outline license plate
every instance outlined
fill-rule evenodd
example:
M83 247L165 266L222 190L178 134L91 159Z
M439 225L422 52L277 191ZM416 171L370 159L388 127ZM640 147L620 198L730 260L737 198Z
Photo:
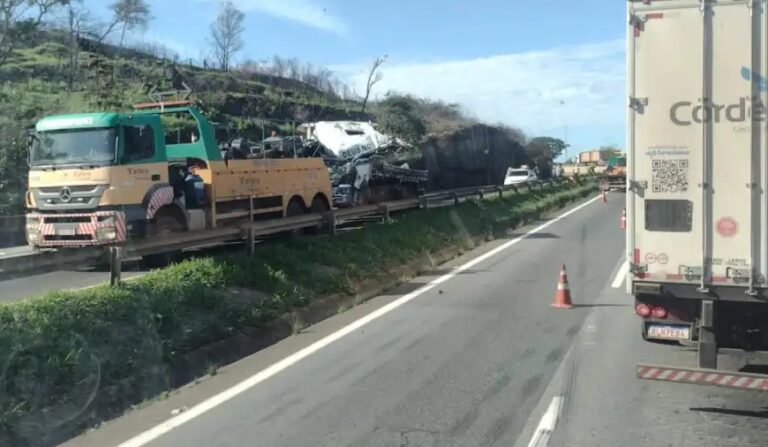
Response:
M656 324L649 324L647 330L647 335L649 338L673 340L690 340L690 328L687 326L680 326Z
M63 236L75 236L76 234L76 229L74 228L57 228L56 231L56 235Z

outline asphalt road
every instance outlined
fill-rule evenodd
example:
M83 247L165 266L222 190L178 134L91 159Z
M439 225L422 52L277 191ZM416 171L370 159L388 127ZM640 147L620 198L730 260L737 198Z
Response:
M147 446L493 446L528 445L553 399L562 402L562 410L549 445L582 446L650 445L655 446L764 445L768 402L764 396L713 388L637 381L633 366L638 362L692 363L694 355L683 348L646 344L639 339L639 324L633 314L631 297L611 285L621 264L623 234L617 226L624 196L613 193L608 204L594 202L513 245L498 240L470 252L434 272L332 318L221 370L214 376L136 410L68 443L73 446L107 446L133 439L132 447ZM566 263L576 308L564 311L550 308L560 265ZM198 413L196 405L266 369L265 379L216 403L204 403L208 411ZM392 309L306 356L300 355L325 337L383 310ZM493 249L499 251L421 294L414 292L457 267ZM161 424L174 424L173 414L192 419L159 436L136 437ZM515 231L510 240L531 228Z
M107 267L96 267L68 268L63 265L61 270L24 276L0 281L0 303L17 301L28 298L40 296L48 292L65 289L72 290L80 289L108 282L109 278L109 271ZM148 271L135 262L124 264L122 274L123 280L142 275Z

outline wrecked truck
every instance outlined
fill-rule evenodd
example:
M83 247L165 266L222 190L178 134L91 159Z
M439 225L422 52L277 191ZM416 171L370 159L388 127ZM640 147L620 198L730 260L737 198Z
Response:
M349 121L335 121L310 123L299 126L299 131L304 138L303 156L322 157L329 170L333 192L333 204L338 207L348 207L385 201L416 197L424 191L428 180L427 170L410 169L408 160L422 157L416 150L405 142L379 132L372 123Z

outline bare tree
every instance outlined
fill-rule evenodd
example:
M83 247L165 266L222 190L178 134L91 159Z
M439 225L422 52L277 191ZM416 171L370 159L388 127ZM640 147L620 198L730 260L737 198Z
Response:
M74 0L68 6L66 10L66 24L69 35L68 55L69 57L69 70L67 82L69 90L72 92L79 65L80 46L79 41L81 34L89 34L91 25L90 16L88 10L83 7L81 0Z
M377 57L373 63L372 63L366 85L366 91L362 106L361 112L364 113L371 93L374 86L383 79L383 74L379 70L380 66L387 60L387 54L383 57Z
M290 58L287 62L287 76L292 79L300 80L301 63L298 59L294 57L295 58Z
M284 77L287 69L288 62L284 59L276 55L272 59L272 69L270 74L280 77Z
M244 13L236 8L230 0L222 2L219 14L211 27L211 35L214 54L219 63L220 68L224 71L228 71L231 65L232 59L236 53L242 49L243 45L242 36L244 29L243 23L244 19Z
M120 45L123 45L126 30L132 30L136 28L145 28L151 18L150 13L150 7L145 0L117 0L110 6L113 13L113 19L101 35L97 40L101 42L119 26L121 26L121 32Z
M20 40L36 31L49 13L57 7L67 5L70 0L0 0L0 66L6 61Z
M341 96L343 100L348 100L352 99L353 95L351 88L347 85L346 84L342 84Z

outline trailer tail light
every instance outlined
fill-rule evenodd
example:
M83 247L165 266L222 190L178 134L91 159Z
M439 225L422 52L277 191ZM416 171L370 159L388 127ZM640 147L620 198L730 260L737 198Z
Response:
M655 318L661 319L665 319L667 317L668 313L668 312L665 308L660 306L655 306L657 307L653 307L651 311L651 315Z
M646 317L650 316L652 312L651 308L647 304L641 303L635 307L636 314L642 317Z

